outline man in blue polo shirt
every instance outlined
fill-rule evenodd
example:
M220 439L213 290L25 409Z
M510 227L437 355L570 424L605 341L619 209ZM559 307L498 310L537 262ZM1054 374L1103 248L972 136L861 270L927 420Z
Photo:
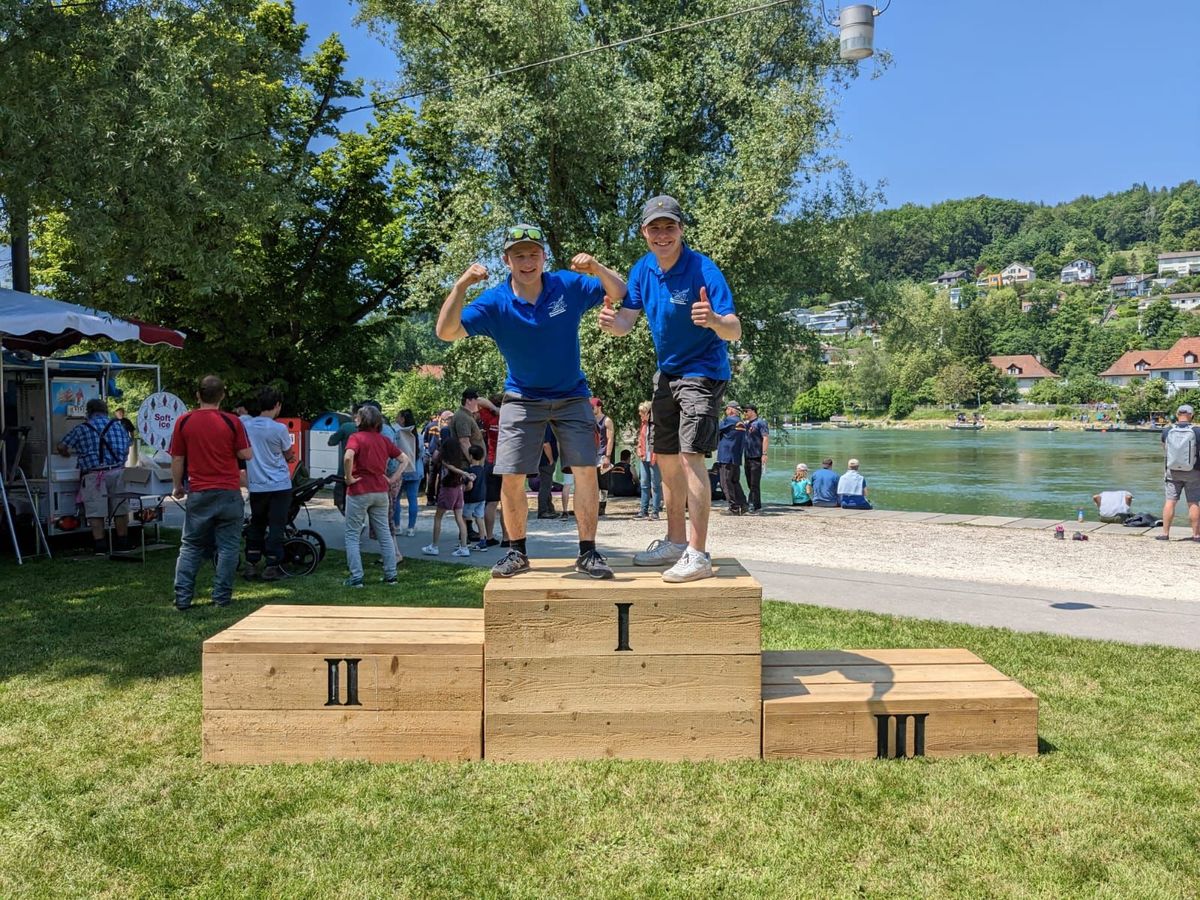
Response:
M467 290L488 277L487 268L476 262L454 284L440 311L436 329L438 337L447 341L484 334L494 340L508 365L494 472L502 476L502 512L510 542L509 552L491 569L495 577L510 577L530 569L526 548L527 503L524 486L526 475L537 473L547 424L556 432L561 463L575 472L576 510L580 553L574 569L595 578L613 578L613 572L594 545L599 498L597 477L595 425L587 380L581 368L579 326L583 315L609 297L618 302L627 290L621 277L584 252L571 260L571 271L544 272L546 259L541 229L520 223L506 230L502 258L510 273L504 282L487 290L464 309Z
M634 557L635 565L671 565L662 578L668 582L683 582L712 577L711 559L705 548L712 493L703 458L717 448L719 411L731 373L726 342L740 339L741 327L727 281L712 260L684 245L682 211L676 199L665 195L652 198L644 205L640 229L650 251L631 268L627 297L619 310L604 309L600 315L600 329L616 335L626 335L645 309L658 361L652 398L653 448L661 467L668 520L668 535ZM691 523L690 540L686 530L687 518Z

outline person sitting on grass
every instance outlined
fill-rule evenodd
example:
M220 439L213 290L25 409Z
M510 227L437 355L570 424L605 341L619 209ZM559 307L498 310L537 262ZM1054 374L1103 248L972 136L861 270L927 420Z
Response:
M397 564L399 557L389 524L390 514L389 488L399 482L409 461L393 441L382 435L383 415L377 406L363 404L354 418L359 429L349 436L344 455L344 467L346 487L345 530L344 534L349 576L343 583L348 588L362 588L364 575L360 544L364 524L369 520L377 537L383 564L383 583L390 585L397 584ZM386 474L389 459L399 459L401 464L390 477Z
M466 524L463 513L464 505L464 489L470 489L474 482L474 478L469 470L469 464L460 442L453 439L442 440L432 462L431 469L440 472L440 478L431 543L422 548L422 553L435 556L439 554L438 543L440 539L442 518L446 512L451 512L458 527L459 545L451 555L458 557L470 556Z
M847 463L848 469L840 478L837 485L838 503L843 509L853 509L868 510L873 508L867 498L867 486L866 479L859 473L859 460L851 458Z
M814 507L838 507L838 492L839 476L837 472L833 470L833 459L828 457L822 461L822 468L813 473L811 480L811 494Z
M1131 515L1131 506L1133 499L1133 493L1126 491L1116 490L1118 491L1105 491L1092 496L1092 500L1098 508L1100 521L1106 523L1123 524Z
M796 467L794 476L791 483L792 506L809 506L813 505L812 490L812 483L807 465L800 462Z

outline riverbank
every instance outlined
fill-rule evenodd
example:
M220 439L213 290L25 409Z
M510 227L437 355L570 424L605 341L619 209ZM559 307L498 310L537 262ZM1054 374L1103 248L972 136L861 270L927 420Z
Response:
M1042 418L1005 418L987 416L981 430L1010 431L1033 427L1039 430L1048 430L1048 426L1054 426L1063 431L1083 431L1101 429L1136 431L1142 430L1142 426L1134 427L1115 426L1111 424L1091 421L1085 423L1067 418L1056 419ZM913 419L863 418L854 420L863 428L918 431L925 430L941 430L961 424L951 415L941 419ZM812 428L784 427L785 432L801 432L813 430L850 430L832 423L820 423Z

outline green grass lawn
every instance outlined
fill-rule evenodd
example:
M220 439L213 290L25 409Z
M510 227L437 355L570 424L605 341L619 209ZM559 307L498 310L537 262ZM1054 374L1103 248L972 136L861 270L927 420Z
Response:
M231 609L200 606L184 616L170 609L172 556L159 554L147 566L86 560L0 564L0 896L233 896L522 897L526 896L971 897L1032 896L1195 897L1200 884L1200 657L1197 653L1032 635L775 603L764 604L764 642L768 648L967 646L1041 696L1042 754L1036 758L799 763L328 764L215 768L200 763L201 642L265 602L480 605L484 572L410 560L402 568L402 588L342 591L341 555L332 554L314 576L285 584L240 587Z

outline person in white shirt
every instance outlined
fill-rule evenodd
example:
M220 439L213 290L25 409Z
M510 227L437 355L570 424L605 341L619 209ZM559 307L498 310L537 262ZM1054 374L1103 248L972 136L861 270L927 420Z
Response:
M1093 495L1092 499L1098 508L1100 521L1107 523L1123 523L1130 517L1133 494L1127 491L1119 490L1110 490Z
M867 498L867 484L866 480L859 471L859 460L851 458L847 463L848 469L839 479L837 489L839 504L842 508L851 509L869 509L873 508Z
M245 476L249 494L251 517L247 533L243 577L274 581L286 576L280 566L283 555L283 540L292 498L289 464L296 460L296 448L286 425L274 421L281 411L281 394L269 385L258 389L249 401L248 415L241 417L254 456L247 462ZM266 565L260 576L257 567L265 552Z

